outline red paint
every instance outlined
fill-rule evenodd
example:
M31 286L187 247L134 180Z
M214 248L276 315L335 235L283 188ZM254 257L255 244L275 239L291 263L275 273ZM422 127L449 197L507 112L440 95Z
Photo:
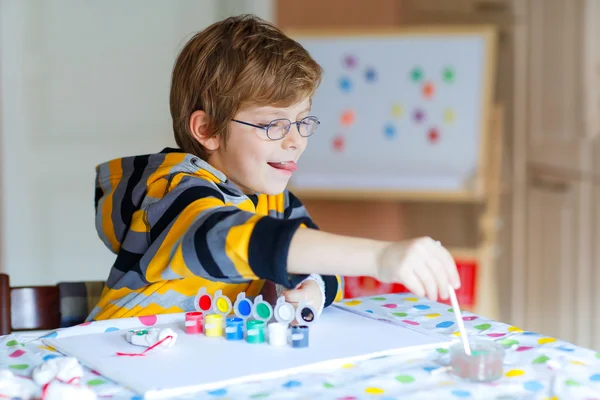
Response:
M530 350L534 347L526 346L521 346L516 349L517 352L521 352L529 350Z
M345 142L343 137L338 136L333 139L333 143L332 143L334 150L339 151L339 152L343 151L345 146Z
M14 358L16 358L22 356L26 352L22 350L17 350L10 354L9 353L9 357Z
M407 323L407 324L415 326L420 325L420 324L414 321L406 320L402 320L402 322Z
M204 295L200 298L199 303L199 305L201 310L206 311L210 309L212 304L212 300L210 296L206 295Z
M143 316L139 317L140 322L144 325L147 326L153 326L157 321L157 316L155 315L151 315L147 316Z
M397 308L397 305L395 304L386 304L381 307L383 307L393 309Z
M428 139L431 143L435 143L439 140L440 136L438 130L434 128L431 128L428 134Z
M496 338L500 337L505 336L505 333L491 333L489 334L486 335L490 337Z
M203 333L203 317L204 317L202 312L187 312L185 315L185 325L186 333L190 334L194 334Z

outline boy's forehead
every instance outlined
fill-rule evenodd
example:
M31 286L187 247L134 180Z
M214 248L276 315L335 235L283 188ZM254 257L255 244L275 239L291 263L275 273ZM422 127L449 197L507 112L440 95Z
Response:
M250 106L246 109L254 113L267 114L286 114L290 113L308 111L311 105L310 99L308 98L298 103L287 107L267 106Z

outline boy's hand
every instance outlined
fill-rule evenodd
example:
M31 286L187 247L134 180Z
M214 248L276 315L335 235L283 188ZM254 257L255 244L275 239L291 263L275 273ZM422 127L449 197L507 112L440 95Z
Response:
M443 300L448 299L448 283L456 289L460 287L460 280L454 260L448 251L439 243L430 238L426 237L404 242L392 243L383 248L379 253L376 279L385 282L399 282L406 286L411 292L420 297L425 296L434 301L439 297Z
M301 302L305 302L312 306L318 314L320 314L324 299L324 295L319 284L314 279L308 279L303 282L295 289L288 290L288 289L283 290L281 293L285 298L287 302L293 304L296 309Z

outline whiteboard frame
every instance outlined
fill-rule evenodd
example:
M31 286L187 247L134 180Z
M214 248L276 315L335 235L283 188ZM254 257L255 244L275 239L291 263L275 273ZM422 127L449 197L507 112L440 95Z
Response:
M290 29L283 32L291 38L298 41L304 38L324 37L335 38L351 36L357 36L371 38L397 36L435 36L446 35L450 36L479 35L484 41L485 53L481 99L483 113L479 128L480 142L477 169L470 189L460 190L439 191L433 190L388 190L350 189L296 188L290 183L289 188L296 196L306 199L377 199L421 201L472 202L482 202L487 196L484 183L490 169L489 161L486 156L489 152L490 135L492 131L491 123L491 113L494 103L498 39L498 32L496 27L490 24L479 25L425 25L370 29L355 28L345 29Z

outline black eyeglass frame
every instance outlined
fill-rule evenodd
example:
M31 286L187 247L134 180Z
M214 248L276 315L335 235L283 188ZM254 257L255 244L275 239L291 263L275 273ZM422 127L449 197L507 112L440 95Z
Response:
M235 119L231 119L231 121L257 128L265 130L267 135L268 139L273 140L281 140L285 138L288 134L290 130L292 125L296 125L299 134L303 137L309 137L313 135L316 131L320 123L319 119L315 116L307 116L298 121L293 122L286 118L281 118L273 120L266 126L254 124L248 122ZM273 139L269 135L268 129L278 121L287 121L288 125L285 133L282 137ZM300 125L305 119L310 119L316 122L316 126L311 134L307 135L303 135L300 130Z

